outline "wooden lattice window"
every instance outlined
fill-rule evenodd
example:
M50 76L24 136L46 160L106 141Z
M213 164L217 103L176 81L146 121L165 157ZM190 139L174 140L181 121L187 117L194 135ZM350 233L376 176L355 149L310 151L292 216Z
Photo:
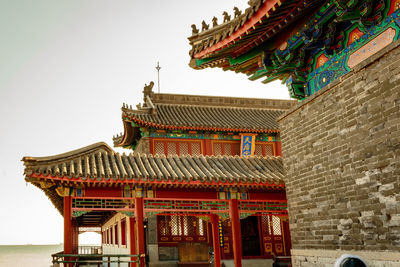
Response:
M182 217L176 215L172 215L171 218L170 225L171 223L171 235L176 236L181 236L183 231L182 230Z
M231 141L227 142L213 142L213 155L217 155L215 156L222 155L232 155L232 156L241 154L240 153L240 142L238 141Z
M276 235L282 235L281 226L281 222L280 218L276 216L272 216L272 224L273 234Z
M258 156L273 156L275 155L274 150L274 144L272 143L265 143L257 142L255 148L254 154Z
M189 154L189 144L184 142L179 142L179 149L180 155L185 155Z
M172 215L168 216L157 216L158 239L160 243L164 242L166 244L172 242L207 242L207 222L199 217L191 216L185 216Z
M154 140L154 154L163 154L167 156L170 155L201 155L202 151L201 147L202 145L201 141L187 140Z
M165 153L164 142L155 142L154 150L155 154L163 154Z
M272 233L270 218L270 216L261 216L261 220L262 226L263 235L271 235Z
M167 142L167 154L170 155L176 155L178 154L177 149L178 151L177 147L178 143L176 142Z
M262 216L262 222L263 234L266 235L282 235L282 226L281 219L277 216L272 215L270 216Z
M206 232L207 226L207 222L204 220L200 218L198 218L198 222L197 233L198 236L205 236L207 231Z
M198 142L192 142L194 143L190 143L191 147L191 155L199 155L203 154L201 152L201 144Z
M214 143L213 147L214 149L214 155L218 156L221 155L222 155L222 144L220 143Z

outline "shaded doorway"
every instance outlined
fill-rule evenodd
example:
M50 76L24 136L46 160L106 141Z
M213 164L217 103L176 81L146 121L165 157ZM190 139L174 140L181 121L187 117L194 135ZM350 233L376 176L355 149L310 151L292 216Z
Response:
M259 256L261 255L260 244L259 221L257 216L250 216L246 218L241 220L241 226L242 246L242 250L243 256Z

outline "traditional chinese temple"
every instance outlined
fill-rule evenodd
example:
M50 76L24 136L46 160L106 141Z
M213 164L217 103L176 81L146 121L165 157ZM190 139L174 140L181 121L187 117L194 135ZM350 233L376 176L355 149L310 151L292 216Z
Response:
M363 259L369 266L400 266L399 172L400 166L399 153L400 119L400 70L399 66L400 0L329 0L325 1L307 0L249 0L249 7L242 11L235 7L232 16L225 12L223 22L219 25L217 17L212 18L212 26L203 20L200 30L192 24L190 66L195 69L214 67L246 74L250 80L258 80L264 83L276 80L286 83L291 97L299 100L298 104L278 119L281 131L283 160L287 173L284 177L288 202L292 245L292 262L294 266L333 266L341 254L352 254Z
M129 155L117 153L105 143L98 143L63 154L47 157L24 157L26 180L42 190L64 217L64 252L54 256L60 262L83 260L79 253L78 234L83 231L93 229L102 234L101 257L105 258L119 255L118 260L130 259L145 267L145 262L151 266L209 266L210 254L213 250L215 266L221 266L222 261L228 266L254 266L263 262L272 264L272 256L289 256L291 247L280 138L280 131L276 120L292 107L296 101L168 94L153 93L152 83L143 89L144 100L135 109L125 103L122 108L123 133L114 137L114 146L126 148Z

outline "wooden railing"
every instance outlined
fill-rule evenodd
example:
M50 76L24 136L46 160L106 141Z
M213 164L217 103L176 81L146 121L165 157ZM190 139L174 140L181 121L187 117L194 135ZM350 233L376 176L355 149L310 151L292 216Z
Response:
M102 247L100 246L79 246L78 249L78 254L82 254L87 255L87 254L96 255L102 254Z
M136 263L138 267L141 267L140 262L139 255L125 254L63 254L63 251L55 254L51 255L53 259L52 260L52 267L57 267L66 266L70 267L85 266L103 266L106 264L105 266L110 267L112 263L115 267L115 263L118 267L123 266L130 266L130 263Z

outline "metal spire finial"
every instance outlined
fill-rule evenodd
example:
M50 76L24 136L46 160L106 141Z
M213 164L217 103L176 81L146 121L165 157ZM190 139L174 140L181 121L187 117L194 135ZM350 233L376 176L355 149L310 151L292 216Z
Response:
M159 74L161 67L159 66L159 62L157 62L156 71L157 69L158 77L158 93L160 93L160 78Z

